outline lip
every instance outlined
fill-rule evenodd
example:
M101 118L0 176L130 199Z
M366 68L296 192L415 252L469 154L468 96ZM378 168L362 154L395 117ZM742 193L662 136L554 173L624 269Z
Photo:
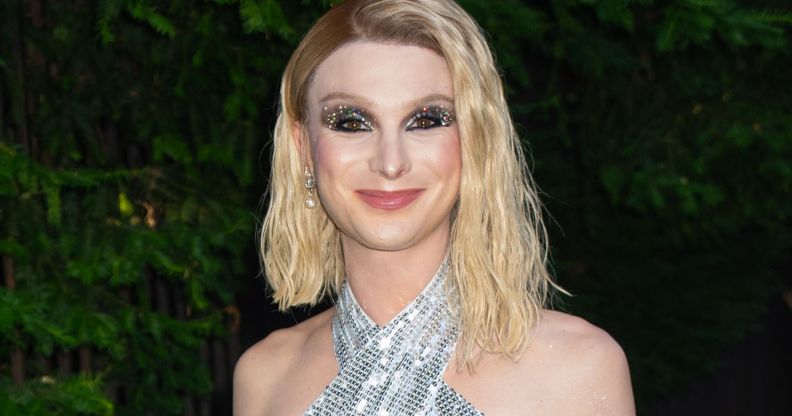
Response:
M419 188L414 189L407 189L394 191L390 191L363 189L355 191L359 198L369 205L375 208L385 210L397 210L407 206L420 196L425 189Z

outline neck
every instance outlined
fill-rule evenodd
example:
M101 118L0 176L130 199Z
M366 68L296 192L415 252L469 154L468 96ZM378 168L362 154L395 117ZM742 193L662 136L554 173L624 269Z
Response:
M440 266L446 254L449 238L449 227L446 226L431 234L421 242L403 250L393 251L385 251L368 248L342 235L342 243L348 283L359 305L372 321L380 327L384 326L410 303L425 288Z

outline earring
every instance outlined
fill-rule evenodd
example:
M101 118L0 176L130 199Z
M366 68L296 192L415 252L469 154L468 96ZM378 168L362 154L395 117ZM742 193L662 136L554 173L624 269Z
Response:
M314 176L306 166L304 173L305 179L304 186L307 190L308 194L304 202L306 207L309 209L315 208L317 204L314 194L315 186L315 181Z

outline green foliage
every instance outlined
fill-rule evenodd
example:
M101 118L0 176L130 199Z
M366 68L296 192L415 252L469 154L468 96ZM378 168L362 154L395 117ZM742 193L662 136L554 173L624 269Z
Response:
M207 211L201 219L198 214L205 207L188 207L189 201L163 209L160 220L164 223L154 229L141 219L143 207L132 202L121 189L155 183L145 169L104 175L50 170L17 154L4 168L23 165L27 171L15 173L20 180L4 182L3 189L15 188L18 199L8 201L13 194L3 194L4 234L2 253L12 255L16 261L17 290L0 292L0 332L4 340L1 352L7 357L15 346L34 354L49 355L56 351L70 351L89 345L107 363L99 370L109 381L129 386L129 407L115 410L120 414L137 414L150 408L161 414L179 414L183 392L209 393L210 377L200 358L200 349L205 339L224 335L220 307L231 302L232 284L218 276L237 275L241 269L239 258L253 224L243 209L227 202L223 216ZM188 309L178 319L160 311L151 299L152 287L159 280L181 289ZM107 401L100 388L78 390L87 400L64 401L56 391L51 398L41 398L48 404L40 410L46 415L55 407L66 414L99 412L79 407ZM22 403L24 394L47 393L43 389L12 391L9 401ZM62 196L52 199L50 189ZM63 389L81 386L64 384ZM51 221L54 212L60 222Z
M4 382L0 387L4 391L16 390L13 396L0 395L0 414L7 415L36 415L40 414L53 415L71 415L75 414L104 416L113 414L114 408L112 402L105 398L101 392L102 380L83 377L76 377L57 379L50 377L43 377L39 380L33 380L28 382L20 388L13 387Z
M284 37L291 35L293 31L285 19L280 6L276 0L240 0L240 13L245 31L248 33L273 31Z
M212 383L199 351L208 339L225 336L223 308L231 303L242 282L258 273L246 254L253 252L254 208L265 185L266 157L259 154L269 141L281 71L298 38L331 1L235 0L196 1L104 0L96 3L43 1L40 25L29 11L6 2L0 5L0 220L0 254L13 259L16 290L0 289L0 354L7 358L16 347L30 357L26 384L13 386L5 360L0 368L0 414L181 414L183 396L208 394ZM718 352L750 330L776 283L781 256L790 249L789 225L792 181L792 98L785 90L792 16L780 2L764 1L749 7L735 1L553 0L530 5L520 1L461 0L479 22L496 48L514 115L535 160L535 174L555 223L551 240L556 276L575 295L562 306L609 330L628 352L639 402L643 406L717 364ZM87 349L94 353L92 372L73 376L52 371L37 358ZM180 300L167 309L155 295L164 287ZM126 399L116 402L111 392L122 387Z
M181 414L185 396L210 394L212 377L200 353L208 340L227 336L224 308L234 302L234 293L258 272L251 257L255 216L252 212L263 189L258 155L264 145L279 73L292 47L283 37L292 37L296 23L304 27L316 16L306 14L293 22L286 19L279 2L254 0L237 2L105 0L93 5L77 2L42 2L43 23L7 2L1 6L3 46L21 43L25 49L3 56L0 117L0 254L12 260L16 289L0 288L0 355L7 358L17 349L25 355L26 384L15 386L4 358L1 373L0 414L70 414ZM50 368L47 357L90 352L91 369L74 376ZM123 399L114 403L119 390Z
M790 66L788 12L775 11L776 5L747 7L731 1L630 2L626 1L558 1L536 7L503 1L482 8L482 2L467 1L492 39L505 72L512 109L535 160L535 175L555 224L551 228L555 273L563 286L575 294L560 306L609 330L628 353L640 407L683 387L685 383L718 365L719 353L752 330L770 294L779 290L781 264L792 243L789 222L792 211L792 97L787 93L785 67ZM509 17L535 13L532 22L548 22L533 28L523 28Z

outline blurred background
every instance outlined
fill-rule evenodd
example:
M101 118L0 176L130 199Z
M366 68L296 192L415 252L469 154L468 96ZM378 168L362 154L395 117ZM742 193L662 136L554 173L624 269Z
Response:
M1 0L0 5L0 254L3 258L0 297L0 415L229 415L233 365L241 352L274 329L293 324L324 307L278 313L271 304L259 267L255 231L263 216L279 78L299 38L331 2L318 0L99 0ZM556 308L580 315L611 333L625 349L630 362L639 415L792 415L792 224L792 47L792 5L787 1L653 0L463 0L462 5L479 21L497 53L512 109L546 204L554 275L575 296L559 298Z

